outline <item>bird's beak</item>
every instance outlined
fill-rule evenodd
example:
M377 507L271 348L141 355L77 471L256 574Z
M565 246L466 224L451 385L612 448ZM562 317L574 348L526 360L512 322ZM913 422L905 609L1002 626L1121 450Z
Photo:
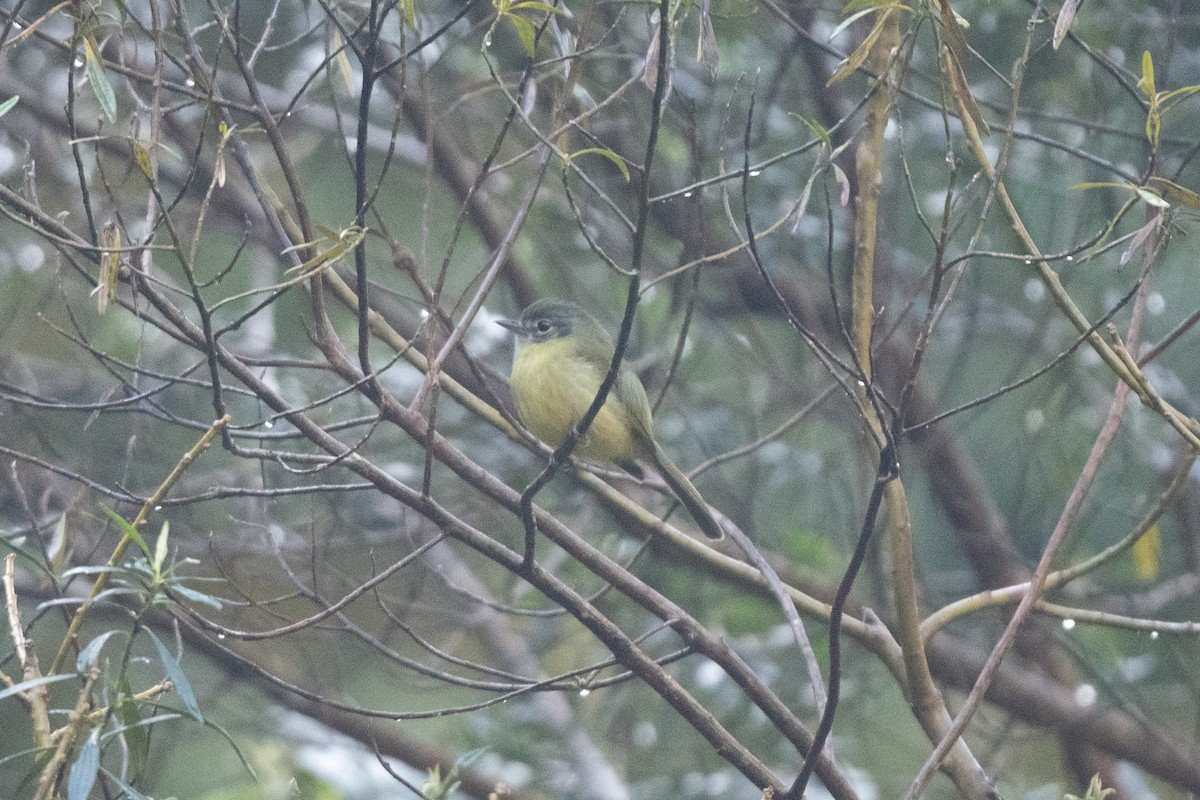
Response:
M496 323L507 329L516 333L520 333L522 329L521 321L505 318L500 318L495 320Z

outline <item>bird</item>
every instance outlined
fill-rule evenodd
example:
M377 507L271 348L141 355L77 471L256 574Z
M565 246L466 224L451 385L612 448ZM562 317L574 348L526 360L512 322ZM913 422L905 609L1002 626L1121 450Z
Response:
M610 367L615 351L610 334L590 313L572 301L543 298L526 307L516 319L497 319L498 324L515 333L516 343L510 378L512 395L519 418L529 431L551 447L558 448L591 406ZM641 477L640 460L652 464L707 537L715 540L723 537L723 530L696 487L664 451L654 436L651 407L644 388L635 373L622 364L604 404L573 450L584 459L613 464Z

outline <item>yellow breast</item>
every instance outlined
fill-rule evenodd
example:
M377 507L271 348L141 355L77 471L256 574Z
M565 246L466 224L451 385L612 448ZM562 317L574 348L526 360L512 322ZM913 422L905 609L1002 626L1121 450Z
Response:
M552 447L558 447L589 408L597 393L604 376L602 369L577 355L570 339L554 339L543 342L522 344L518 347L511 375L511 389L518 413L524 425L537 437ZM621 464L632 464L641 454L632 434L629 416L611 391L605 404L573 452L586 459Z

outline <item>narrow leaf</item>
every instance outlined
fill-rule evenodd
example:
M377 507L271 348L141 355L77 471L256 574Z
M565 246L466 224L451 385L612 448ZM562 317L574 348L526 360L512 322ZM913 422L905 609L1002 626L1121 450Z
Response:
M1155 76L1152 54L1148 50L1143 52L1142 63L1142 76L1138 82L1137 86L1148 97L1153 97L1156 93Z
M299 272L303 276L307 276L331 265L353 251L363 239L367 230L356 225L352 225L341 232L326 231L326 235L334 241L333 245L302 264L287 270L287 273Z
M940 15L947 43L960 63L967 57L969 50L958 15L953 11L948 0L940 0Z
M1053 49L1057 50L1069 31L1081 3L1081 0L1065 0L1060 10L1057 18L1053 35Z
M144 539L138 530L120 515L110 508L106 506L101 506L107 515L121 530L123 535L131 539L137 544L147 558L151 557L150 551Z
M831 43L835 39L855 22L863 17L875 12L879 9L875 6L871 5L856 12L847 17L838 24L828 38Z
M63 572L60 577L64 579L70 578L81 575L116 574L124 570L119 567L112 567L105 565L83 565L85 566L73 567ZM85 598L62 598L81 601Z
M101 649L109 638L119 631L111 630L97 636L85 647L80 652L76 660L76 670L81 673L86 671L89 667L97 662Z
M1135 187L1135 190L1139 197L1147 204L1153 207L1160 208L1170 208L1170 203L1157 194L1154 190L1142 187Z
M573 161L579 156L593 153L601 155L613 162L618 168L627 182L630 180L630 174L623 158L609 148L593 147L583 149L575 152L569 155L569 160Z
M154 569L156 573L161 573L162 567L165 562L168 553L169 521L164 521L158 537L157 537L153 561Z
M56 573L61 570L66 561L67 514L63 513L56 524L54 531L47 546L47 558Z
M191 601L201 603L218 610L222 609L224 606L222 599L206 593L201 592L179 584L171 585L171 590L176 593Z
M105 314L110 301L115 298L119 273L120 259L120 250L122 243L120 229L115 223L110 221L102 230L100 234L100 245L101 249L98 279L95 293L97 297L97 310L99 315Z
M832 149L832 141L828 132L825 128L819 121L813 120L800 116L799 118L815 137L821 141L823 146L827 149Z
M120 684L120 701L117 707L117 715L122 724L122 733L130 755L133 776L140 775L147 762L149 743L149 731L143 724L137 702L132 699L133 692L127 677L123 675Z
M14 95L14 96L0 104L0 117L2 117L10 111L16 105L19 100L19 95Z
M990 128L982 116L975 101L959 59L952 48L943 47L943 62L945 66L945 73L949 79L951 92L959 108L959 113L964 117L969 117L981 135L990 133Z
M1146 581L1154 580L1158 576L1159 570L1161 546L1161 530L1158 524L1155 524L1133 543L1132 550L1132 555L1134 562L1135 572L1139 579Z
M149 151L139 142L135 140L133 143L133 148L136 162L143 173L147 178L153 179L154 170Z
M1131 184L1127 183L1113 182L1086 182L1072 186L1070 190L1075 190L1101 188L1119 188L1129 191L1133 191L1135 187Z
M174 685L174 689L184 704L186 709L192 717L198 721L203 722L203 717L199 709L194 693L186 676L176 659L166 646L153 631L146 631L156 646L168 678Z
M527 54L531 58L535 57L536 43L536 32L532 23L523 17L514 14L506 17L511 23L515 31L520 39Z
M116 123L116 100L114 92L104 72L102 61L98 53L99 48L91 35L86 35L83 40L85 57L85 69L89 83L104 115L110 124Z
M701 15L697 46L697 60L705 69L710 80L715 78L719 64L719 56L718 45L712 21L711 15L706 12Z
M839 201L842 207L847 207L850 201L851 187L848 177L838 164L834 163L832 165L837 183L840 185L842 190L840 196Z
M485 754L492 748L485 746L465 752L456 758L452 766L455 770L468 768L472 763Z
M353 95L355 90L354 72L347 54L345 45L339 30L335 26L332 31L331 46L334 53L334 63L343 80L347 93Z
M152 799L141 793L107 769L102 769L106 777L119 787L127 796L128 800L150 800Z
M826 87L830 87L850 76L866 61L882 32L890 14L894 13L894 9L887 9L879 15L874 26L857 48L841 63L827 82Z
M28 680L0 690L0 700L16 695L41 686L66 680L76 679L78 677L74 673L45 676Z
M912 7L890 0L852 0L842 7L841 13L845 14L865 8L870 9L881 9L894 7L908 11L912 11Z
M1157 214L1142 226L1131 239L1128 246L1122 254L1119 260L1119 264L1123 266L1130 262L1136 252L1147 240L1150 236L1157 228L1160 222L1160 218Z
M1169 202L1181 204L1193 209L1200 209L1200 194L1168 179L1157 176L1150 176L1149 181L1159 187L1160 194Z
M98 729L93 728L86 741L82 747L76 760L71 766L67 786L67 800L88 800L95 782L99 770L100 752L98 733Z
M525 0L514 4L509 8L510 13L520 10L536 10L545 12L551 14L565 14L565 9L557 8L546 3L535 0Z

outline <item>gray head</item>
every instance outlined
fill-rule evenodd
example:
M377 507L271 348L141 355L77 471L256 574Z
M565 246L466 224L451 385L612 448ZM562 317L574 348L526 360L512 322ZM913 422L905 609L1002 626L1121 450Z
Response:
M566 337L578 332L583 332L592 337L599 335L606 339L608 335L594 318L581 307L573 302L548 298L536 301L524 309L517 319L498 319L497 323L515 333L519 342L539 343L554 339Z

